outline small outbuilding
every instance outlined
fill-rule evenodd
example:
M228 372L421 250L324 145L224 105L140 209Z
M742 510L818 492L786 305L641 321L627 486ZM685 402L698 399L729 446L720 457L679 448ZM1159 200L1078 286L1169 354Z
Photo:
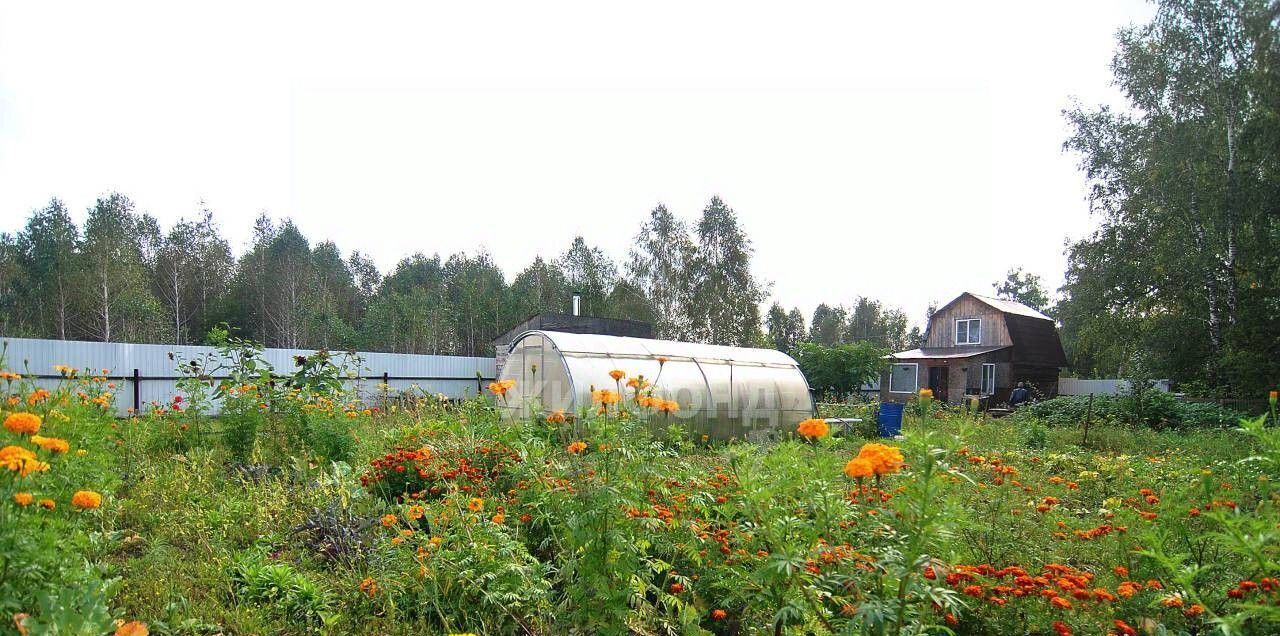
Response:
M595 334L644 338L653 338L653 323L635 320L589 316L548 312L533 314L493 340L497 370L501 375L511 343L520 335L528 331L537 330L585 334Z
M517 335L510 344L500 380L514 380L514 386L501 403L504 418L525 418L560 410L567 414L581 414L593 408L592 389L621 389L630 397L634 391L609 375L615 369L652 384L654 397L677 402L679 409L669 414L627 406L636 417L646 417L659 429L675 421L694 434L719 439L766 439L779 431L793 431L800 421L813 416L814 408L806 380L794 359L780 351L606 335L533 330Z
M1006 402L1013 388L1020 382L1026 382L1033 393L1046 397L1057 396L1059 372L1067 363L1054 319L1024 304L966 292L938 309L930 319L922 348L890 354L891 364L881 381L881 402L906 402L921 389L930 388L936 398L954 404L959 403L967 396L982 396L996 403Z

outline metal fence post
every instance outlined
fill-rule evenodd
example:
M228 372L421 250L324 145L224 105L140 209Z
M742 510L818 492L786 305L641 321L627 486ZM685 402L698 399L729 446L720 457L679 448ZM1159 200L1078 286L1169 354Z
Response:
M140 413L140 370L134 367L132 376L133 390L133 409L135 415Z

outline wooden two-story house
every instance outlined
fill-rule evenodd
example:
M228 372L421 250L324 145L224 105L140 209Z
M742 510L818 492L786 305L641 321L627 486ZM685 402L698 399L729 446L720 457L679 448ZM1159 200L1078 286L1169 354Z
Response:
M938 309L930 319L922 348L890 354L891 364L881 381L881 401L905 402L924 388L932 389L935 397L955 405L967 396L985 396L994 404L1007 402L1012 388L1025 381L1035 394L1047 397L1057 395L1059 370L1066 365L1066 359L1054 321L1040 312L1020 303L966 292Z

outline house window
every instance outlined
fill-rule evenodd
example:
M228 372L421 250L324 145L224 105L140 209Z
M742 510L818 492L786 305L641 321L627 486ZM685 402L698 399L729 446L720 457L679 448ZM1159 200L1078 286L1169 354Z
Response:
M996 364L982 364L981 371L981 393L984 395L992 395L995 391L995 378Z
M918 365L915 363L902 363L898 364L893 364L890 369L889 388L889 393L915 393L917 389L917 371Z
M956 345L976 345L981 343L981 319L960 319L956 320L955 341Z

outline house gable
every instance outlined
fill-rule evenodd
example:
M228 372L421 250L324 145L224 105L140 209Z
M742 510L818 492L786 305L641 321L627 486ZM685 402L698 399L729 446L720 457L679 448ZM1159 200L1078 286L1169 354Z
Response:
M1007 346L1013 343L1005 323L1005 313L969 294L963 294L935 312L930 321L925 340L925 348L945 348L969 345L957 345L956 336L956 321L963 319L981 319L981 337L978 346Z

